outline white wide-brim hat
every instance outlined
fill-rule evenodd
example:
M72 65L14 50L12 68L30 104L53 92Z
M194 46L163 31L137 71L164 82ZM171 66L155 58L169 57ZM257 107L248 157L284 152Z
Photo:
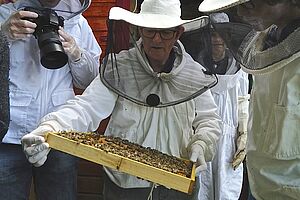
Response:
M201 12L214 12L224 10L237 5L250 1L248 0L205 0L199 5L198 10Z
M134 25L141 27L153 28L162 29L170 28L185 24L200 18L189 20L185 20L181 19L181 8L179 0L144 0L141 5L141 9L140 13L134 13L119 7L111 7L109 14L109 20L122 20Z

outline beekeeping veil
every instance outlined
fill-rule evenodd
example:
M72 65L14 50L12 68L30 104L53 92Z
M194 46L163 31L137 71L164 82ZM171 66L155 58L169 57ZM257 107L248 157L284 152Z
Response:
M182 54L185 52L183 46L180 42L176 42L172 52L174 53L169 71L159 73L154 71L150 65L146 54L143 49L143 42L139 35L138 27L144 27L156 29L166 29L180 26L194 20L183 20L180 18L181 12L179 0L144 0L141 6L141 11L137 14L118 7L114 7L110 10L109 17L109 30L108 45L105 59L100 69L101 80L107 87L121 96L133 102L144 106L163 107L177 104L191 99L201 94L216 83L216 78L211 75L204 75L201 66L192 62L186 62L187 56ZM203 27L208 21L207 17L195 19ZM172 56L171 54L169 60Z
M10 118L9 99L9 51L8 44L4 35L0 30L0 144L2 140L2 139L6 133L6 132L8 128Z
M229 22L229 18L227 14L223 12L219 12L217 13L213 13L209 15L209 23L205 26L200 26L196 22L192 22L184 26L186 31L185 32L180 39L183 43L188 53L190 53L195 60L203 65L208 71L212 73L217 74L221 73L220 68L222 68L222 72L226 73L226 68L232 64L236 66L236 61L231 58L233 58L229 49L228 49L226 44L220 35L215 30L212 24L216 24ZM218 65L218 69L216 68Z
M263 74L272 72L281 68L285 62L294 60L300 52L300 30L299 26L285 39L281 41L276 41L274 42L277 29L276 24L263 31L256 31L249 24L233 21L233 22L214 24L213 25L215 29L223 38L235 56L236 60L238 60L245 71L251 74ZM240 4L248 2L250 0L204 0L199 7L199 11L204 12L214 12L227 9ZM276 45L272 45L272 43L276 43Z

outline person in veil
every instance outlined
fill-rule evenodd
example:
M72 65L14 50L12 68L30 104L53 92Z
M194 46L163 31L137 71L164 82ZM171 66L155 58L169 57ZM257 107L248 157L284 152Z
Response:
M294 178L299 176L300 157L299 159L300 149L299 125L300 117L300 50L299 42L300 40L300 1L294 0L205 0L199 5L199 10L203 12L218 12L234 6L236 6L237 14L246 22L252 25L256 32L249 32L237 48L236 56L241 63L243 70L253 75L253 84L250 101L250 116L248 125L247 166L250 189L254 198L259 200L266 199L276 199L280 200L293 199L299 199L300 195L300 178ZM241 29L231 29L232 32L239 33Z
M204 29L201 31L209 31L211 47L202 49L195 57L195 60L203 65L206 69L212 73L217 74L218 82L216 86L211 89L212 94L218 107L218 112L222 121L221 126L222 132L218 142L216 155L212 161L206 164L208 165L206 170L201 172L197 183L199 188L199 192L196 199L207 200L213 199L216 200L237 200L239 199L243 183L243 161L245 157L245 151L247 135L248 107L249 96L248 91L249 84L247 74L241 70L240 64L236 61L231 52L227 47L224 40L214 29L215 23L224 23L229 22L229 18L226 13L218 12L209 15L210 21L209 29ZM202 36L199 32L197 35Z
M142 4L140 13L133 13L118 7L113 7L108 15L110 20L121 20L138 27L140 38L130 49L121 51L113 56L107 55L106 60L101 67L100 75L96 78L82 94L69 101L58 110L43 117L38 128L22 138L25 153L31 163L37 163L41 165L45 162L49 148L43 136L48 132L54 132L72 130L83 132L90 132L96 130L100 121L110 116L110 120L105 132L106 136L118 137L140 145L154 149L173 156L191 160L197 164L197 171L205 170L206 166L206 161L210 161L214 155L217 140L220 133L220 119L217 113L217 109L210 91L206 86L213 85L216 80L214 76L208 75L203 72L204 68L192 59L185 51L182 44L178 40L184 29L182 24L190 22L181 18L180 0L145 0ZM107 200L157 199L174 200L192 199L191 195L161 186L156 185L136 177L110 168L105 167L103 198ZM119 32L111 36L122 34ZM205 88L204 92L198 92Z
M74 96L73 85L78 88L83 89L97 76L98 72L101 50L86 19L80 14L68 19L69 12L80 11L82 1L76 0L18 0L14 3L1 4L0 9L0 29L9 42L10 52L9 88L10 92L10 119L8 130L1 141L0 146L0 199L11 200L28 199L33 179L37 199L50 200L56 199L65 200L76 199L77 193L77 158L57 151L51 151L46 164L41 167L36 163L32 167L24 155L21 143L21 138L36 128L39 120L42 116L54 110ZM64 15L64 28L55 26L51 32L41 31L40 27L51 27L56 22L55 18L47 18L47 12L38 12L44 8L49 8L68 11L61 13L56 12L60 16ZM47 68L41 61L41 56L47 61L53 61L53 66L59 69ZM54 54L53 59L48 59L53 54L46 54L52 50L54 46L61 54ZM35 9L36 11L25 11L25 7ZM45 38L44 43L37 42ZM38 21L43 17L44 21ZM61 64L58 68L57 62ZM43 56L43 52L48 56ZM85 5L89 5L88 1ZM63 57L56 56L63 55Z

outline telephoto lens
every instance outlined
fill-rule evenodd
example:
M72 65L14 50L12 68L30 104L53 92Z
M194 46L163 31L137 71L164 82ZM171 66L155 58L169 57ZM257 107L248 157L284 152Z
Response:
M62 67L67 63L68 59L68 57L64 51L63 46L62 48L62 43L60 42L58 34L54 32L45 32L47 33L40 34L38 38L38 43L40 50L41 60L41 64L45 67L49 69L57 69Z
M25 7L24 10L37 13L39 17L35 18L25 18L25 19L37 24L35 31L33 34L36 38L38 42L38 45L40 49L41 63L45 68L52 69L57 69L63 67L68 61L68 57L65 52L62 45L61 40L60 42L58 31L60 26L63 27L64 25L64 18L58 15L54 10L47 8L43 9L30 7Z

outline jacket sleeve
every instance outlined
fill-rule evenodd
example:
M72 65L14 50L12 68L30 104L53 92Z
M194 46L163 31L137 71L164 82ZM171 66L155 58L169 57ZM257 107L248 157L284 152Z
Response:
M111 91L106 88L102 83L99 76L97 76L87 89L86 89L82 95L78 95L74 97L74 99L69 100L66 104L59 107L57 111L49 114L42 118L39 126L48 129L49 128L55 132L65 130L65 131L70 130L85 132L95 131L98 127L100 122L111 114L115 105L117 99L117 95Z
M204 93L196 98L195 99L196 115L193 124L194 129L194 133L188 146L189 150L193 144L200 144L204 151L204 157L207 162L212 160L216 151L217 141L221 132L220 125L220 118L217 112L217 108L210 90L209 90Z
M80 41L79 45L82 53L81 55L81 59L78 61L72 62L74 61L69 61L69 64L73 79L74 86L80 89L85 89L99 73L100 60L100 56L102 52L102 51L92 31L92 30L87 21L83 16L80 16L79 22L80 30Z

